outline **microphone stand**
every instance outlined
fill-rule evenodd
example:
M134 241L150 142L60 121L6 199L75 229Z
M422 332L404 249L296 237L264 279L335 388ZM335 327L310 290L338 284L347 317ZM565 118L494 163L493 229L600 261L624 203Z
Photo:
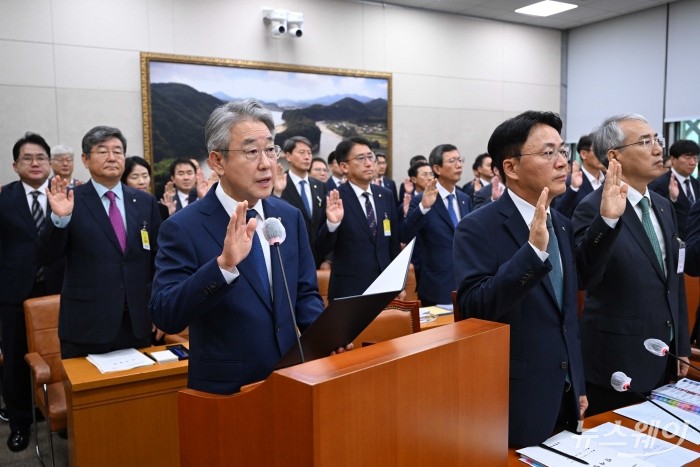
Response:
M295 331L295 336L301 359L301 363L304 363L305 361L303 350L300 340L300 333L297 324L294 309L292 303L285 271L283 265L280 249L280 243L275 241L274 245L277 252L278 257L281 271L282 271L283 280L288 301L291 316Z
M677 415L673 413L666 409L656 402L650 397L643 394L637 392L628 388L627 391L628 391L634 394L638 397L647 401L651 403L658 408L670 415L674 418L679 421L684 425L686 425L694 430L700 434L700 430L693 425L689 422L682 419Z

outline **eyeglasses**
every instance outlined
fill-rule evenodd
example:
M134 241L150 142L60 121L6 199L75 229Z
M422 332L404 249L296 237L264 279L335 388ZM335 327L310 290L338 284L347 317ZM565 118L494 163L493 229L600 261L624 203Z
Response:
M662 137L655 137L651 138L647 137L639 141L611 148L616 150L624 148L629 146L642 144L645 149L653 149L654 143L658 144L662 150L665 146L665 139Z
M273 162L278 160L280 156L281 151L281 147L277 145L269 146L261 149L259 148L235 149L219 149L218 152L242 152L247 160L251 162L260 160L263 154L264 154L267 159Z
M376 158L374 154L373 153L369 153L369 154L362 155L354 158L355 159L347 159L349 160L346 162L357 161L362 164L363 164L367 161L371 162L371 163L375 162Z
M48 163L50 159L48 155L42 154L38 155L34 155L32 156L28 155L24 155L18 158L19 161L24 164L29 165L34 161L40 164Z
M457 157L446 160L443 162L452 165L453 165L459 162L459 163L464 164L465 160L465 158L463 157Z
M698 161L698 155L686 154L684 154L677 157L680 159L688 160L692 160L697 163Z
M569 146L563 146L557 149L550 148L545 151L541 152L520 154L513 156L516 157L526 156L533 155L540 155L545 157L548 162L550 162L554 155L561 156L565 161L569 161L571 157L571 152Z
M121 148L117 148L111 149L102 148L97 150L92 152L92 153L97 155L101 157L106 157L110 154L111 154L116 157L120 157L124 156L124 152Z
M69 156L54 156L52 160L53 162L62 163L71 162L73 161L73 157Z

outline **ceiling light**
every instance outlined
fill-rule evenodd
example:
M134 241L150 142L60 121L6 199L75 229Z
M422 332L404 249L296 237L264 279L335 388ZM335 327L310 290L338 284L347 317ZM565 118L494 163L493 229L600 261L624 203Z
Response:
M577 5L550 0L545 0L516 10L514 11L517 13L534 16L546 17L576 8L579 6Z

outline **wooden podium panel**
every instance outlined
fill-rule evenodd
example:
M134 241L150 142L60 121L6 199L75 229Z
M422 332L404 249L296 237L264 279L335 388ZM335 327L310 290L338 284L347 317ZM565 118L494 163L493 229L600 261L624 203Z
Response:
M187 386L187 361L160 364L112 373L102 374L85 357L62 360L67 377L66 389L68 420L68 440L69 462L71 466L179 466L177 402L177 392ZM156 347L147 350L162 350Z
M181 391L179 402L181 466L233 466L336 467L366 465L389 466L446 466L505 465L507 461L509 328L503 324L471 319L276 371L264 382L246 387L242 392L229 396L218 396L191 390Z

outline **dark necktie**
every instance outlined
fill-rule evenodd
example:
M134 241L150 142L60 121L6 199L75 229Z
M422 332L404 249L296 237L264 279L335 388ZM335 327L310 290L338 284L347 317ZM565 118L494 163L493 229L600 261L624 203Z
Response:
M253 237L253 241L249 255L261 282L261 284L266 294L266 297L271 298L271 294L269 278L260 240L256 230ZM257 211L253 209L249 209L246 214L246 220L248 221L251 219L256 218Z
M455 197L455 195L454 194L450 194L446 196L447 202L447 208L449 216L455 228L458 223L458 218L455 210L453 205L453 201Z
M695 198L692 190L690 182L690 178L686 178L684 182L686 195L691 205L695 203Z
M546 224L549 235L549 239L547 247L547 252L549 255L549 259L553 269L549 273L549 277L553 287L554 291L560 310L562 309L563 303L563 286L564 288L560 251L558 246L558 242L556 234L552 224L551 215L547 214Z
M306 180L300 180L299 185L300 183L300 192L303 203L306 209L306 211L309 217L313 216L312 215L312 210L309 198L308 197L305 190Z
M37 229L37 233L40 232L45 220L45 216L38 199L40 192L35 190L30 193L33 198L31 210L32 216ZM44 272L43 267L38 267L36 275L36 281L41 282L44 278Z
M650 241L660 266L665 275L665 269L659 241L654 230L650 215L650 209L649 198L644 197L640 200L639 204L642 210L642 221L644 229Z
M367 216L368 225L371 232L373 238L376 237L377 231L377 222L374 211L373 207L370 201L370 193L366 192L361 195L365 197L365 208Z
M126 232L123 219L116 202L115 193L111 191L106 191L105 196L110 200L109 209L109 219L120 245L122 252L125 252L127 244Z

